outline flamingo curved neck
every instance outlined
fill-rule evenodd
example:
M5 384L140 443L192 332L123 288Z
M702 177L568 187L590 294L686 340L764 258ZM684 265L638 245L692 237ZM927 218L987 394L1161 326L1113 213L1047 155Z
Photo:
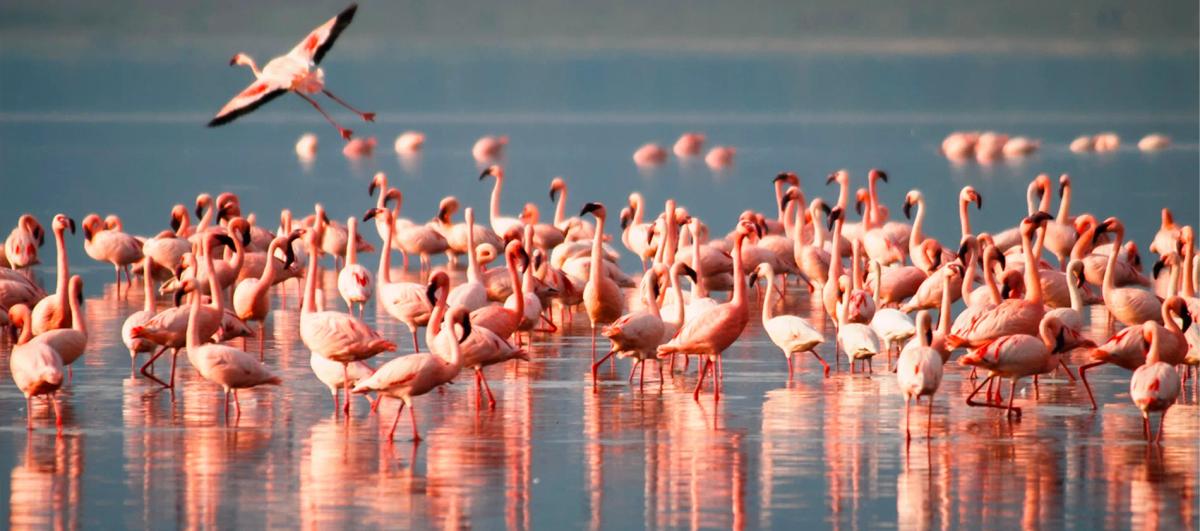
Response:
M474 218L472 213L467 213L466 217L467 243L467 255L468 263L467 274L468 282L474 283L479 282L482 277L482 270L476 255L475 239L474 234Z
M919 247L924 240L923 231L923 225L925 213L925 201L922 197L917 200L917 211L911 229L909 242L910 254L914 254L915 251L919 252Z
M1070 183L1065 183L1063 187L1059 210L1057 214L1056 221L1059 223L1068 223L1071 202L1072 188Z
M57 263L56 294L59 299L60 309L64 309L68 308L68 297L69 265L64 235L62 230L56 230L55 233L57 257Z
M1032 303L1041 304L1043 297L1038 264L1030 239L1030 235L1027 231L1022 231L1022 245L1025 258L1025 276L1026 300Z
M943 276L942 291L942 295L939 308L939 312L937 332L944 337L949 333L951 322L951 307L952 303L951 290L951 277L948 273ZM970 293L964 289L963 293L968 294Z
M559 192L559 196L556 203L554 219L554 226L561 230L565 229L565 223L566 219L565 210L567 202L567 194L568 194L566 186L564 185Z
M525 306L524 287L521 274L518 272L515 253L510 253L507 257L508 267L513 287L513 292L516 296L514 313L518 319L523 319Z
M775 292L775 276L772 271L771 274L767 275L767 289L762 306L762 321L765 323L774 317L773 307Z
M743 243L746 235L742 234L735 239L735 252L733 256L733 292L731 298L731 303L739 307L746 305L746 283L744 267L742 256Z
M71 283L70 290L70 308L71 312L72 328L86 336L87 334L87 326L84 316L79 307L79 300L82 294L80 292L81 280Z
M1116 288L1115 283L1115 272L1117 257L1122 246L1124 238L1124 226L1118 226L1115 231L1116 235L1113 243L1112 251L1109 255L1102 283L1102 296L1105 296Z

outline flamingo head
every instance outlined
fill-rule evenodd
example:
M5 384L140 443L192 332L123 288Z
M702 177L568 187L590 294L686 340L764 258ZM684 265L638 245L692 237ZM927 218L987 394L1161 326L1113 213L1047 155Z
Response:
M861 216L864 214L864 206L869 203L870 199L868 190L864 188L858 188L855 193L855 212Z
M869 170L868 177L869 181L873 182L877 180L881 180L886 183L888 180L888 175L885 171L878 169L873 169Z
M445 291L449 289L449 278L447 273L443 271L438 271L431 276L427 284L426 292L426 296L431 305L436 305L438 300L437 294L439 290Z
M795 172L781 172L775 176L772 183L786 183L792 186L799 186L800 183L799 178Z
M557 201L559 193L566 190L566 185L564 180L560 177L555 177L551 182L549 190L549 196L552 201Z
M492 176L499 180L503 180L504 174L503 168L498 165L490 165L482 171L479 177L479 180L483 180L486 176Z
M74 220L64 214L57 214L52 221L52 229L56 232L60 234L68 229L73 235L76 231L76 224Z
M799 188L792 186L790 186L781 198L779 206L780 210L786 210L789 204L795 201L803 205L804 201L802 197Z
M906 194L904 203L902 209L906 219L912 219L911 209L913 205L918 203L922 198L920 191L913 189Z
M606 215L606 209L602 203L594 202L588 202L582 209L579 214L581 217L590 213L598 219L603 219Z
M369 196L374 196L376 189L387 190L387 181L386 174L382 171L374 174L372 180L369 184L368 189Z
M451 196L442 199L439 204L439 209L436 218L441 224L446 225L451 224L451 218L458 209L459 207L459 202L455 197Z
M838 220L841 220L844 214L844 210L841 206L837 206L828 211L827 227L830 231L834 228L835 224Z
M982 208L982 196L971 186L965 186L960 193L960 202L965 204L975 202L978 211Z
M83 232L84 232L85 240L90 242L94 234L104 229L104 224L100 217L96 214L93 213L88 215L83 219L81 224Z
M1071 187L1070 178L1068 174L1065 173L1060 176L1059 181L1059 196L1062 197L1067 189Z
M197 196L195 204L195 213L197 218L203 217L204 209L210 206L213 200L211 194L203 193Z

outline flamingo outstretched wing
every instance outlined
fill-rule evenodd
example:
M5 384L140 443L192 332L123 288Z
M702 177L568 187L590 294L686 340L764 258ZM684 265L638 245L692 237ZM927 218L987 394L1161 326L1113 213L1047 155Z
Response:
M287 89L262 80L257 80L228 102L206 126L215 127L231 122L241 116L249 113L270 101L286 93Z
M290 51L287 55L315 64L319 64L325 54L329 51L340 34L352 21L357 9L357 3L352 3L340 13L308 34L305 38Z

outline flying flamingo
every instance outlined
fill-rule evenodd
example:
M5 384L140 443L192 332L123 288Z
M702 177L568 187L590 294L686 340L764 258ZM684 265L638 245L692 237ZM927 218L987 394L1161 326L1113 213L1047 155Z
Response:
M360 112L325 88L324 74L318 65L340 35L352 21L358 4L351 4L336 16L315 29L288 53L270 60L261 71L251 57L244 53L238 53L230 61L230 65L248 66L256 77L255 81L226 104L207 125L213 127L223 125L251 112L268 102L290 91L307 101L333 125L344 139L349 140L353 131L343 128L326 113L310 95L320 92L370 122L374 122L375 114Z
M1144 433L1148 442L1161 441L1163 424L1167 410L1173 405L1180 392L1180 381L1178 373L1172 365L1161 360L1160 353L1160 329L1149 327L1143 331L1143 337L1150 345L1145 364L1137 368L1130 381L1130 397L1134 403L1142 412ZM1161 415L1156 438L1151 435L1150 429L1149 412L1160 411Z
M721 355L742 333L749 321L748 304L746 290L746 273L741 254L744 241L754 229L742 223L738 237L734 240L733 267L734 286L730 300L688 320L672 340L658 347L658 354L660 358L677 354L702 356L700 376L693 394L694 400L699 401L699 393L708 372L712 372L714 363L719 364ZM714 401L720 401L720 388L721 370L714 372Z
M385 351L394 351L396 347L395 343L385 339L360 320L348 314L334 311L320 311L316 309L315 295L318 267L316 260L310 260L306 276L305 291L301 308L300 335L303 342L309 350L343 365L343 382L349 382L349 364L355 361L362 361ZM312 255L316 253L315 236L310 232L305 236ZM350 388L347 384L345 391L344 413L350 414Z
M805 320L795 315L774 315L775 275L771 265L766 263L759 265L751 274L750 283L754 284L757 276L767 277L768 287L762 306L762 325L772 342L782 350L788 365L788 381L792 380L794 372L793 358L796 353L809 352L823 365L825 378L829 377L829 367L815 349L824 343L824 337Z
M355 242L358 234L358 220L354 216L347 219L348 236L345 252L345 266L338 272L337 283L338 290L346 304L349 312L354 313L354 304L359 305L358 314L360 319L365 311L365 304L371 297L373 293L373 279L369 270L358 262Z
M413 431L413 443L422 440L418 432L415 410L412 403L414 397L421 396L450 381L459 374L462 366L462 355L459 343L467 340L473 332L467 309L459 307L453 309L447 314L444 327L451 330L454 324L461 324L462 334L451 342L449 361L436 353L423 352L396 358L383 365L370 377L360 382L353 388L353 392L358 394L374 391L400 400L400 405L388 436L389 442L393 439L397 424L405 406L409 406L410 415Z
M612 323L624 314L624 298L620 288L610 277L604 274L603 239L604 228L607 212L603 204L590 202L581 209L580 216L590 213L596 218L596 227L593 239L588 280L583 291L584 306L588 316L591 328L591 345L593 364L596 356L596 338L598 326Z
M39 335L49 330L69 327L71 320L71 313L67 302L68 296L69 265L64 232L69 229L73 234L75 230L75 221L62 214L57 214L52 223L52 227L55 237L57 260L56 292L40 300L32 309L32 330L34 335Z
M32 214L24 214L19 218L17 226L10 233L4 243L4 257L12 269L26 268L39 263L37 250L44 244L44 229Z
M912 399L919 401L922 396L929 397L927 432L927 437L931 434L932 420L933 397L940 386L943 373L943 360L939 352L932 347L933 333L931 326L931 318L927 310L918 311L916 322L917 337L914 341L910 341L901 351L897 360L897 384L905 399L905 422L906 438L911 438L909 427L909 404Z

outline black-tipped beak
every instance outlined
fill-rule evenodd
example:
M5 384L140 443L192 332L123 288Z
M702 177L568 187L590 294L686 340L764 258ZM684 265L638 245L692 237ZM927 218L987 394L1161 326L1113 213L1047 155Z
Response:
M492 167L488 167L482 171L479 177L479 180L482 180L488 176L490 176L494 175L493 172Z
M974 200L977 206L977 210L981 210L982 208L983 198L982 200L982 195L978 193L977 192L974 196Z
M194 211L197 218L202 218L203 216L203 208L204 208L202 203L198 202L196 206Z
M431 281L428 285L426 291L426 295L427 299L431 305L437 305L437 292L439 285L435 282Z
M580 217L596 211L602 208L601 204L593 202L589 202L584 206L580 212Z
M789 177L786 172L782 172L777 174L774 178L772 182L777 183L781 182L788 181Z
M1065 344L1065 328L1061 328L1056 338L1056 342L1054 352L1061 352Z
M71 234L75 234L76 232L76 221L72 218L67 216L69 230L70 230Z
M693 282L697 282L698 280L697 272L691 267L685 264L682 268L684 274L690 278Z
M377 208L371 208L366 211L363 216L362 219L363 222L366 222L374 218L378 215L382 213L382 210Z
M1189 329L1193 322L1193 319L1189 311L1185 308L1179 313L1182 323L1181 328L1181 332L1185 332Z
M792 194L785 194L782 198L780 202L780 210L786 210L787 206L793 199Z
M1060 198L1064 195L1066 189L1069 185L1069 181L1065 180L1060 180L1060 182L1058 190L1058 194Z
M287 244L284 247L285 258L284 269L288 269L295 263L296 259L295 255L294 250L291 244L292 239L290 237Z
M330 220L325 212L321 212L321 219L323 223L328 224L326 225L331 224Z
M231 66L232 66L236 65L237 61L237 54L230 59L228 64Z
M827 217L830 213L832 209L826 204L822 202L818 206Z
M373 179L369 184L368 188L368 192L369 196L374 196L375 192L378 188L377 182Z
M225 245L231 248L236 247L234 240L230 236L223 234L215 234L212 239L217 242Z
M835 207L829 212L827 222L827 230L833 230L837 220L839 220L842 216L843 211L841 207Z
M959 262L965 266L967 263L967 259L966 259L969 249L968 243L965 240L960 246L956 254Z
M836 173L832 173L827 176L826 183L828 185L836 181L837 179L837 175Z
M902 209L906 219L912 219L911 211L912 203L906 199Z
M173 232L177 232L182 224L182 222L178 216L172 215L170 222L170 226Z
M1158 278L1162 270L1166 265L1166 256L1164 256L1155 261L1152 267L1152 275L1154 279Z
M175 307L179 307L182 303L183 298L185 295L185 291L182 286L174 294L173 299Z
M876 176L884 182L889 182L888 174L882 170L874 169L876 170L872 170Z
M558 190L557 189L552 187L549 191L549 198L553 201L557 201Z
M753 270L749 275L748 281L750 286L756 286L758 279L757 270Z
M1001 285L1001 296L1002 300L1008 300L1011 293L1010 287L1007 284Z
M861 216L863 215L864 209L864 202L860 200L857 200L855 206L856 213Z
M1043 211L1039 211L1032 215L1029 219L1034 223L1039 225L1049 220L1054 219L1052 215L1048 213Z
M93 232L90 226L86 225L83 228L84 235L86 240L90 242L92 238L93 234Z

